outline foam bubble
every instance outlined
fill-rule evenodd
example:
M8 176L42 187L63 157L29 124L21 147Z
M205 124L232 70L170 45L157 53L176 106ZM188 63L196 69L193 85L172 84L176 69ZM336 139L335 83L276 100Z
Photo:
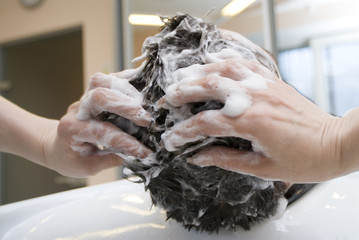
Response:
M81 157L85 157L89 155L92 152L89 149L89 148L82 146L78 146L80 145L74 143L70 145L70 146L72 150L72 151L77 152L79 153Z
M245 87L249 89L258 90L263 90L267 89L267 83L269 82L273 82L273 80L266 79L259 75L254 75L250 77L248 77L240 81L239 82L240 85Z
M71 147L74 151L78 152L84 156L88 155L90 152L90 148L88 147L79 146L79 143L90 143L95 146L102 146L104 152L108 152L110 151L114 153L122 150L126 150L127 154L131 153L135 153L140 156L145 155L144 149L139 147L137 141L127 138L122 141L114 141L119 137L121 133L112 130L99 123L94 120L88 122L86 128L76 135L72 136L73 141ZM131 158L139 156L132 156L128 155ZM119 149L115 149L116 146ZM118 144L115 146L114 144Z
M233 219L239 219L239 216L251 216L262 220L274 211L266 206L276 206L277 194L276 190L281 191L279 185L275 186L272 182L248 176L243 176L243 185L247 191L240 191L240 196L226 198L235 190L227 191L237 184L231 184L231 179L239 177L236 173L230 172L223 173L220 181L212 171L226 171L210 167L201 169L186 162L187 156L194 156L195 160L213 166L212 158L197 154L200 149L213 145L234 146L235 137L241 138L238 143L244 149L250 149L250 143L246 142L242 144L241 139L254 140L253 136L244 136L229 125L221 124L216 129L219 136L202 136L194 134L185 135L180 133L181 127L194 133L201 132L186 122L193 115L203 111L234 117L240 116L252 106L252 99L249 90L261 90L267 87L266 79L254 75L245 68L238 69L238 79L225 78L221 72L211 71L209 63L220 63L230 59L243 59L260 63L256 56L261 57L257 50L246 44L251 42L241 41L229 41L220 38L218 32L215 27L199 24L189 25L186 17L175 25L166 26L162 32L155 36L147 39L144 44L144 55L149 58L148 64L142 73L131 82L145 95L144 107L150 110L160 129L153 134L157 136L152 139L146 138L143 142L148 141L157 151L158 164L154 164L155 159L150 158L140 159L136 162L128 162L128 167L132 167L144 180L151 193L155 202L167 210L179 209L185 217L180 220L191 226L198 226L198 229L206 229L202 223L207 221L213 230L222 227L235 228ZM194 196L206 188L214 192L216 202L227 202L232 205L241 204L233 215L221 224L216 218L207 218L206 207L211 205L200 206L193 215L187 210L195 207L186 194ZM179 199L180 205L171 199L172 193L163 182L162 178L180 183L183 190L183 200ZM243 153L241 160L257 166L264 157L257 153L249 151ZM200 103L186 103L180 96L181 91L187 95L201 94L202 98ZM191 82L199 80L204 77L209 80L214 80L211 86L200 86ZM190 30L190 37L198 38L194 44L187 40L186 30ZM257 141L254 145L254 151L260 152L265 150ZM268 204L257 203L258 197L268 200ZM167 103L162 105L155 103L160 100L166 99ZM214 76L205 77L210 71ZM184 44L179 44L181 40L185 40ZM196 174L192 182L192 178L192 173ZM207 219L201 219L205 214ZM234 159L220 159L224 161ZM244 222L246 228L249 223ZM210 119L211 116L204 115ZM174 123L175 128L171 129ZM153 180L153 184L148 183Z
M206 63L213 63L224 62L225 60L232 59L243 59L242 55L238 52L233 49L227 49L228 48L221 50L222 51L216 53L216 52L213 53L205 52L205 57Z
M259 141L252 137L252 141L251 139L253 151L257 153L260 153L267 157L271 157L270 156L267 149L259 143Z
M175 83L182 82L189 82L194 80L205 76L207 74L206 73L203 69L203 65L198 64L194 64L186 68L181 68L173 72L172 77L168 82L170 85Z
M141 103L143 98L142 94L135 89L131 84L129 84L127 79L120 79L114 76L109 76L109 80L111 81L110 89L118 91L132 98L138 102L139 103Z
M281 218L281 217L284 213L288 204L288 200L284 197L278 199L278 204L276 210L271 219L274 220Z
M78 120L87 120L91 118L90 110L92 105L92 103L90 97L89 99L87 94L86 94L82 97L81 102L81 103L78 109L77 115L76 116Z
M174 146L180 146L186 143L190 142L194 142L205 139L206 137L200 135L196 135L196 136L190 138L186 138L175 133L174 131L169 130L164 133L161 136L162 141L167 151L172 152L178 150L178 148Z
M239 116L243 113L250 107L252 103L252 99L251 98L244 89L238 88L239 89L232 90L230 94L228 96L225 102L225 104L221 111L224 115L231 117L235 117Z

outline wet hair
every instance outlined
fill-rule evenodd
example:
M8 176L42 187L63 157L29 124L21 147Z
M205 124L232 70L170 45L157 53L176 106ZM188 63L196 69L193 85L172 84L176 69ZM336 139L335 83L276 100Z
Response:
M249 229L251 224L268 218L276 213L284 197L286 186L283 182L264 180L256 177L225 170L214 166L200 167L187 162L186 159L205 147L210 146L224 146L246 151L253 151L251 142L245 139L230 137L209 137L203 140L190 143L172 152L168 152L161 141L161 135L175 124L184 120L202 111L222 108L224 103L213 101L194 103L188 103L181 107L160 108L156 104L159 99L164 96L168 87L173 81L173 74L176 70L196 64L205 64L207 54L217 53L224 49L233 49L245 59L258 62L279 76L275 63L265 51L260 51L252 45L234 40L223 39L215 25L208 24L199 19L184 14L180 14L172 18L166 19L165 24L157 35L147 38L143 45L143 54L145 61L137 75L129 81L138 90L142 92L144 98L143 107L153 115L154 123L148 128L136 126L131 122L119 116L109 113L104 113L102 119L114 123L124 131L135 137L156 153L149 159L140 159L125 155L124 165L144 182L146 190L149 190L153 204L162 208L167 212L167 217L182 223L186 228L213 232L222 228L235 230L239 227Z

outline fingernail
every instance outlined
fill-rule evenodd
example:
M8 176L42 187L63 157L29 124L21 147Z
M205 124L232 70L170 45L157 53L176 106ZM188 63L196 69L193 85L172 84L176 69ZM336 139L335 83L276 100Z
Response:
M162 142L167 151L172 152L178 150L174 145L173 141L171 140L175 137L172 135L176 135L173 133L174 132L169 130L165 132L161 135Z
M199 165L197 164L196 163L195 159L196 158L190 157L186 159L187 161L188 162L195 165Z
M180 98L178 90L178 84L173 84L169 86L166 91L166 96L164 98L166 106L167 104L170 107L179 107L180 105Z
M145 125L149 125L153 120L153 119L150 113L149 113L145 110L144 109L140 109L137 113L136 117L137 119L138 120Z
M163 97L157 101L155 105L155 109L169 109L174 107L176 106L173 106L169 103L166 101L166 97L168 96L165 96Z

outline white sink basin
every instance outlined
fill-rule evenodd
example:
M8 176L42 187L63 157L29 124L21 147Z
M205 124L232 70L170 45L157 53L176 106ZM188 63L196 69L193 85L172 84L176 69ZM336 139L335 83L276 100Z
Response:
M0 240L40 240L44 239L71 240L110 239L150 239L158 240L163 239L178 240L189 239L204 240L218 239L225 240L234 239L257 240L261 239L272 240L289 240L318 239L323 240L338 239L355 240L359 239L359 222L356 218L359 214L359 174L357 173L318 185L308 193L287 208L284 214L276 219L272 219L256 225L249 231L240 230L236 232L221 231L213 234L185 230L181 224L172 220L166 221L166 213L159 208L151 206L151 201L148 193L144 191L143 184L132 183L126 180L51 195L6 205L0 207Z

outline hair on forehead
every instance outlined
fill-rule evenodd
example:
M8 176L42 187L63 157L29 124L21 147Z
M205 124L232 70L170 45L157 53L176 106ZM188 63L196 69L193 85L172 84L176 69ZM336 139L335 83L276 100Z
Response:
M162 108L156 102L166 94L167 88L176 80L173 73L177 70L196 64L206 64L206 59L210 54L217 53L225 49L231 49L239 53L241 57L250 61L257 61L274 73L278 74L273 60L252 46L233 40L223 39L216 26L206 23L199 19L182 14L166 19L165 24L159 33L146 39L143 45L143 50L145 61L137 75L130 80L131 84L143 94L144 100L143 104L145 109L150 112L155 122L148 128L137 126L122 117L104 112L101 119L112 122L131 135L135 137L155 153L147 159L140 159L125 155L124 165L142 180L150 194L153 204L162 208L167 212L167 217L182 223L186 228L213 232L222 228L235 230L239 227L249 229L251 224L267 218L275 214L284 198L286 185L279 181L270 181L247 175L224 170L214 166L206 167L200 167L187 162L186 159L205 147L212 146L225 146L244 151L253 151L251 142L245 139L232 137L211 137L187 144L176 151L170 152L163 147L161 136L166 129L170 129L173 125L189 118L202 111L223 108L223 102L211 101L185 104L185 106Z

